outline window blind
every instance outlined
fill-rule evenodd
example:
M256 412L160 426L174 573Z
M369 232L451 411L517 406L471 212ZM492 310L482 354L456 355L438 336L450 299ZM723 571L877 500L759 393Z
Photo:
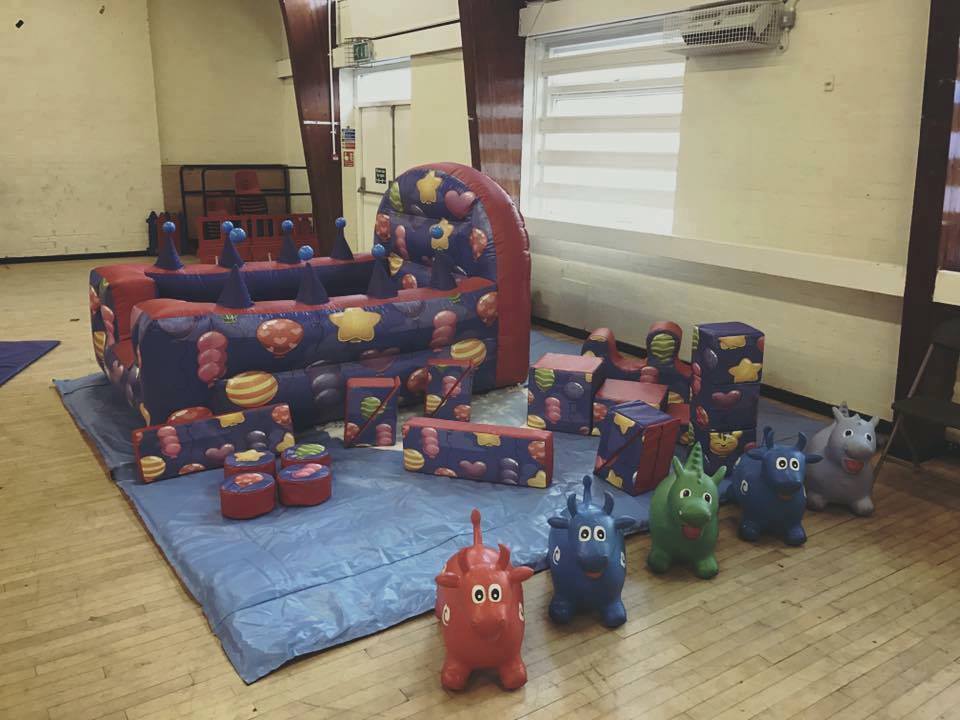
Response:
M527 93L525 99L528 123L525 130L523 210L529 216L666 234L672 231L683 97L684 57L667 52L668 41L664 38L662 21L654 19L627 25L528 38Z

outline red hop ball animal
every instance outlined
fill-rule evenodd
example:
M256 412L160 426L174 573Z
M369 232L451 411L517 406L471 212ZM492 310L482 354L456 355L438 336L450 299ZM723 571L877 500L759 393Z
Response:
M471 418L471 405L467 404L461 404L454 407L454 420L461 422L469 422Z
M504 689L517 689L525 684L528 675L520 653L525 626L524 619L522 582L533 576L533 569L524 566L514 567L510 560L510 550L502 544L496 550L482 545L481 516L475 508L470 515L473 528L473 545L461 549L448 560L441 574L436 577L437 589L436 614L440 621L446 652L441 674L441 684L449 690L464 689L473 670L489 669L496 671Z
M408 273L403 275L401 281L401 285L403 289L415 289L419 286L416 277L413 275Z

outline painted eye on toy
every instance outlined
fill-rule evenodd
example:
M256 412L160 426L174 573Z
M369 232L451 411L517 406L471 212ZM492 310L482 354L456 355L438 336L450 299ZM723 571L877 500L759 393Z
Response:
M778 470L785 470L788 466L788 462L787 458L783 457L778 457L775 464Z
M502 598L502 590L499 584L494 583L489 586L488 591L488 596L492 602L499 602Z
M518 605L518 613L520 621L522 622L525 620L524 615L523 604L521 601Z
M740 486L740 490L742 494L747 494L749 489L749 485L747 480L745 479L744 478L741 482Z
M625 552L621 551L620 556L620 562L621 566L625 568L626 566Z
M591 530L588 526L584 526L580 528L578 536L580 541L584 542L589 540L591 536Z
M853 429L847 429L843 432L843 436L848 438L853 436Z
M873 440L873 438L871 434L867 433L866 435L865 433L865 438L868 442L872 442Z
M799 471L800 469L800 464L799 459L793 457L790 461L790 468L795 471Z
M603 527L598 525L594 527L593 534L595 540L603 542L606 538L606 533Z
M708 492L703 494L703 500L709 504L712 502L712 495Z
M683 498L687 498L691 496L691 491L689 488L685 488L681 490L680 497Z
M484 602L485 598L485 588L481 585L475 585L472 589L472 593L471 595L472 599L475 604L480 604Z
M556 546L553 552L553 560L555 564L559 564L561 555L561 552L559 546Z
M442 622L445 626L449 624L450 619L451 615L451 611L448 605L444 604L442 611Z

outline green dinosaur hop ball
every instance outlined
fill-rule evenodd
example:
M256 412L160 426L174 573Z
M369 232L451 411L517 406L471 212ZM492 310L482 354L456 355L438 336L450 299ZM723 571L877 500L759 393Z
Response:
M694 443L686 463L682 464L674 457L670 473L657 487L651 500L649 526L652 545L646 564L656 573L665 573L676 563L689 564L698 578L710 579L720 571L715 556L715 547L718 534L719 484L727 470L722 466L712 477L704 474L702 449L699 443Z

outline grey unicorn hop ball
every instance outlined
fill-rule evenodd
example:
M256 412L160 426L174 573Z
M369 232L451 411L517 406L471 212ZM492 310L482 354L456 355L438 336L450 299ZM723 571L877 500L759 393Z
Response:
M822 510L829 504L846 505L854 514L867 517L875 511L872 496L874 473L871 460L877 449L877 437L876 428L879 418L875 417L868 420L850 412L844 402L840 407L833 407L834 422L816 433L809 444L809 451L823 455L824 462L808 467L805 481L808 507L813 510Z

